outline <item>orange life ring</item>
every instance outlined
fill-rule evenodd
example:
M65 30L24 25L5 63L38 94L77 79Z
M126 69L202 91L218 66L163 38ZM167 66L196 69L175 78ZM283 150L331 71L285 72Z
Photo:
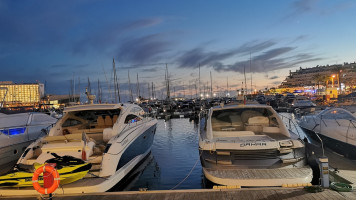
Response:
M48 194L52 193L58 188L60 180L59 175L59 174L56 169L48 165L44 165L43 167L40 167L35 171L33 176L32 179L33 186L35 190L42 194ZM54 178L53 184L48 188L41 187L38 182L39 175L45 172L49 172Z

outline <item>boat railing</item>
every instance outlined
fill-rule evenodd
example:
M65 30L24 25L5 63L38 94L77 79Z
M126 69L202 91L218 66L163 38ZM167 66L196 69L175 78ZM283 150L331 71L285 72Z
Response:
M299 137L300 138L301 138L300 131L299 133L298 127L294 120L292 118L285 116L281 114L278 115L281 116L281 117L284 122L286 118L288 120L288 124L285 123L289 131L295 132L294 131L294 130L296 131Z

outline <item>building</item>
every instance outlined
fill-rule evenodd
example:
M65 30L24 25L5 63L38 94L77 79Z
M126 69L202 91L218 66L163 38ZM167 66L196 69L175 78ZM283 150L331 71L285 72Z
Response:
M2 81L4 82L0 82L0 107L14 108L17 107L28 107L39 108L41 101L41 100L44 96L44 84L40 83L14 83L11 81Z
M48 98L49 104L49 108L61 109L67 106L75 105L79 105L80 103L80 96L79 94L76 94L72 95L49 95Z
M345 63L342 65L334 65L318 66L311 68L300 68L300 69L290 73L278 88L282 90L289 90L287 91L300 90L315 91L319 88L324 90L327 88L331 89L336 87L339 93L347 93L351 92L356 89L356 62L352 63Z

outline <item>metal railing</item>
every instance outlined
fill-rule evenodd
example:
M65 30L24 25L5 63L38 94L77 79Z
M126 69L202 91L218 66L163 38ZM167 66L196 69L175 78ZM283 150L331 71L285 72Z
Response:
M288 129L290 131L295 132L292 130L296 130L296 131L300 139L301 137L301 136L297 127L299 127L292 118L285 116L281 114L278 115L281 117L283 122L285 122L285 119L289 120L288 121L288 123L284 123Z

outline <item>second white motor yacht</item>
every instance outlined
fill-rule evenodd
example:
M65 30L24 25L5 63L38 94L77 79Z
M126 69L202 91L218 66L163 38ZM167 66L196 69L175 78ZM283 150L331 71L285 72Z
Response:
M304 142L296 135L288 130L279 116L270 106L262 105L224 105L212 108L206 114L200 118L199 139L199 147L201 163L205 177L215 184L233 186L286 186L289 184L309 185L312 180L312 170L306 163L305 149Z

